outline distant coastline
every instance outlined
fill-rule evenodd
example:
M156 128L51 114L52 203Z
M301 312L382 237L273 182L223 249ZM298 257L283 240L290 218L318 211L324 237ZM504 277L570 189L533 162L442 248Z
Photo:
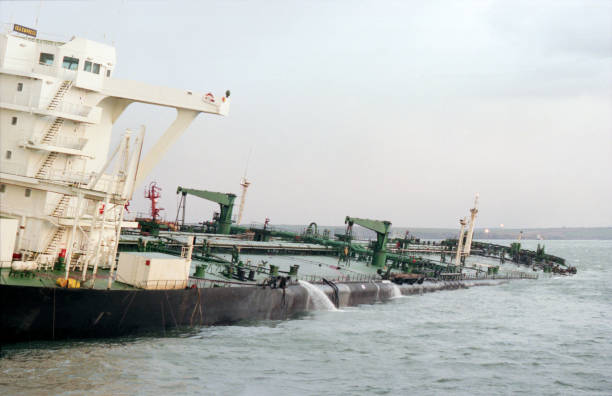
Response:
M474 239L505 239L507 240L516 239L521 231L523 231L522 239L533 240L543 239L546 240L612 240L612 227L561 227L559 228L525 228L521 229L515 228L491 228L487 230L490 232L485 232L485 228L475 228L474 235ZM410 228L409 231L416 236L425 239L442 239L451 237L456 238L458 233L458 229L428 228Z
M523 231L523 239L532 240L542 239L545 240L612 240L612 227L558 227L554 228L489 228L487 233L484 228L476 228L474 234L474 239L504 239L509 240L516 239L521 231ZM457 238L459 228L446 228L393 227L391 231L391 236L395 236L404 235L408 230L412 236L423 239L436 239ZM301 233L306 227L306 225L277 225L272 228ZM319 231L329 229L332 234L344 234L344 226L329 226L319 225ZM368 238L370 236L368 230L354 230L354 234L359 238Z

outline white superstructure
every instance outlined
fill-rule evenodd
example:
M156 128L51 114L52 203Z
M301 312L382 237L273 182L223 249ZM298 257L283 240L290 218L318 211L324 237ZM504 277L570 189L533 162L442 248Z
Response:
M163 154L201 112L226 115L229 108L229 93L217 99L211 94L149 85L144 83L113 78L116 62L115 49L108 45L76 37L66 42L44 40L21 33L23 28L11 28L0 36L0 218L17 219L15 243L2 237L3 253L10 242L20 261L36 262L40 266L51 264L62 251L72 267L106 265L114 260L125 205L133 191L152 169ZM144 126L138 131L126 131L119 146L110 151L111 127L128 106L135 101L178 109L176 119L147 155L141 157Z

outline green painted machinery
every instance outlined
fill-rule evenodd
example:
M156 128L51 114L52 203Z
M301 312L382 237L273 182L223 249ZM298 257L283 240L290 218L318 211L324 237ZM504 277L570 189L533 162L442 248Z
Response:
M183 222L184 224L185 208L184 202L187 195L192 195L207 200L218 203L220 206L220 212L216 227L216 233L221 234L230 234L231 225L231 221L233 206L236 195L231 193L224 193L193 189L184 188L180 186L177 189L177 194L182 193L183 211Z
M368 219L355 218L347 216L345 219L349 233L349 235L353 225L356 224L376 232L377 236L377 240L372 247L373 252L372 265L377 267L381 267L385 265L387 256L386 247L391 222L387 221L372 220Z

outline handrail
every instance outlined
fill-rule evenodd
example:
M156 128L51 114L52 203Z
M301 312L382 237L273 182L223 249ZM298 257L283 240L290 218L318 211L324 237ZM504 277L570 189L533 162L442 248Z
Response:
M78 150L82 150L85 145L88 141L88 139L83 137L74 136L60 133L56 135L47 142L42 141L45 136L45 133L36 133L33 137L24 139L24 144L41 145L45 145L61 147L65 148Z
M255 286L258 284L254 283L249 283L228 281L211 279L199 278L190 277L188 281L189 282L188 286L191 287L194 285L199 288L207 288L206 284L210 285L207 287L214 287L220 285L224 285L221 287L236 287Z
M78 103L68 102L64 100L58 103L56 107L52 111L47 108L53 99L54 98L49 96L45 97L41 97L28 95L21 95L16 93L11 96L3 95L0 96L0 102L9 103L15 105L27 107L32 111L42 111L50 113L62 113L87 118L93 109L93 106Z
M518 279L538 279L538 274L533 274L525 272L519 271L513 271L497 274L470 274L462 273L444 274L441 278L445 279L456 280L495 280Z

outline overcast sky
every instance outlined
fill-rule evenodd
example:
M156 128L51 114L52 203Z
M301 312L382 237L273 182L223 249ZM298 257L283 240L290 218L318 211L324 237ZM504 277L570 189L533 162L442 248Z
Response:
M480 193L479 227L605 226L612 226L612 1L553 1L295 2L289 1L141 2L0 2L1 21L34 26L37 16L40 35L79 36L115 44L118 58L114 77L219 94L232 90L232 106L228 118L200 115L149 176L163 187L162 203L167 219L175 219L177 185L240 194L240 183L249 155L248 178L252 183L247 196L244 220L262 222L268 216L274 224L342 224L345 215L388 220L400 227L455 227L460 216L467 215L475 192ZM114 133L143 124L147 126L147 150L173 119L174 110L135 104L130 106L115 126ZM215 204L189 199L187 218L192 221L210 218ZM130 209L143 211L147 208L141 189L136 192Z

